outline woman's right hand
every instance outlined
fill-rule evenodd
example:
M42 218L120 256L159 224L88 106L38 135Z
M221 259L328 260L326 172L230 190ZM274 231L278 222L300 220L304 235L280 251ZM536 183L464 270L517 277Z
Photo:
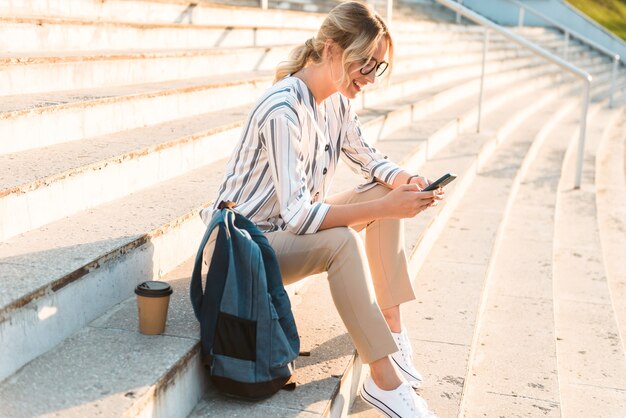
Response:
M441 188L433 191L422 192L416 184L402 185L389 192L386 196L382 198L383 202L384 217L391 218L409 218L413 217L434 204L443 198L443 192Z

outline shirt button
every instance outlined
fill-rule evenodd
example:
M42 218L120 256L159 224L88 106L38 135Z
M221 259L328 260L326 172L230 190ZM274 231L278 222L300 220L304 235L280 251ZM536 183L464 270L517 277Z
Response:
M328 151L329 150L329 146L328 143L325 147L325 151Z
M326 175L327 173L327 168L324 168L323 171L323 175Z

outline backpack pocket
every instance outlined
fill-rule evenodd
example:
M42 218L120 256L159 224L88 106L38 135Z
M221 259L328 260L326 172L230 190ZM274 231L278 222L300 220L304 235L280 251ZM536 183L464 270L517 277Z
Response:
M297 353L293 352L291 345L282 328L279 321L279 317L273 304L270 296L268 294L268 299L271 316L270 360L270 367L282 367L290 363L297 357Z
M256 361L256 339L257 325L256 321L248 320L222 312L220 312L217 320L215 338L213 348L213 352L217 354L243 360Z

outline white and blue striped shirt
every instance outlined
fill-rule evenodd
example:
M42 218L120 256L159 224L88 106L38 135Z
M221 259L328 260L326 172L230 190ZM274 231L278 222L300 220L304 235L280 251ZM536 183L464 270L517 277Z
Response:
M202 210L201 216L207 223L219 202L228 200L237 203L237 211L252 221L263 231L268 232L286 229L296 234L308 234L317 232L329 208L328 204L324 204L340 155L346 164L369 181L380 181L388 184L392 183L400 168L367 144L363 139L358 118L350 106L349 100L337 92L317 106L312 93L303 81L296 77L287 77L270 88L253 107L244 126L241 138L230 159L214 208ZM324 133L323 138L317 132Z

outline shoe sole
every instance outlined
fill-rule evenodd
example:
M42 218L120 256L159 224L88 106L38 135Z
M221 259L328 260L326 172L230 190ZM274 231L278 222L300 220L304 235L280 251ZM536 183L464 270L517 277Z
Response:
M364 386L361 389L361 397L364 401L377 409L383 413L390 418L403 418L390 408L383 402L379 400L372 395L366 390Z
M394 363L400 370L406 379L407 378L409 384L415 389L420 387L422 383L422 381L405 370L394 358L390 356L390 358Z

